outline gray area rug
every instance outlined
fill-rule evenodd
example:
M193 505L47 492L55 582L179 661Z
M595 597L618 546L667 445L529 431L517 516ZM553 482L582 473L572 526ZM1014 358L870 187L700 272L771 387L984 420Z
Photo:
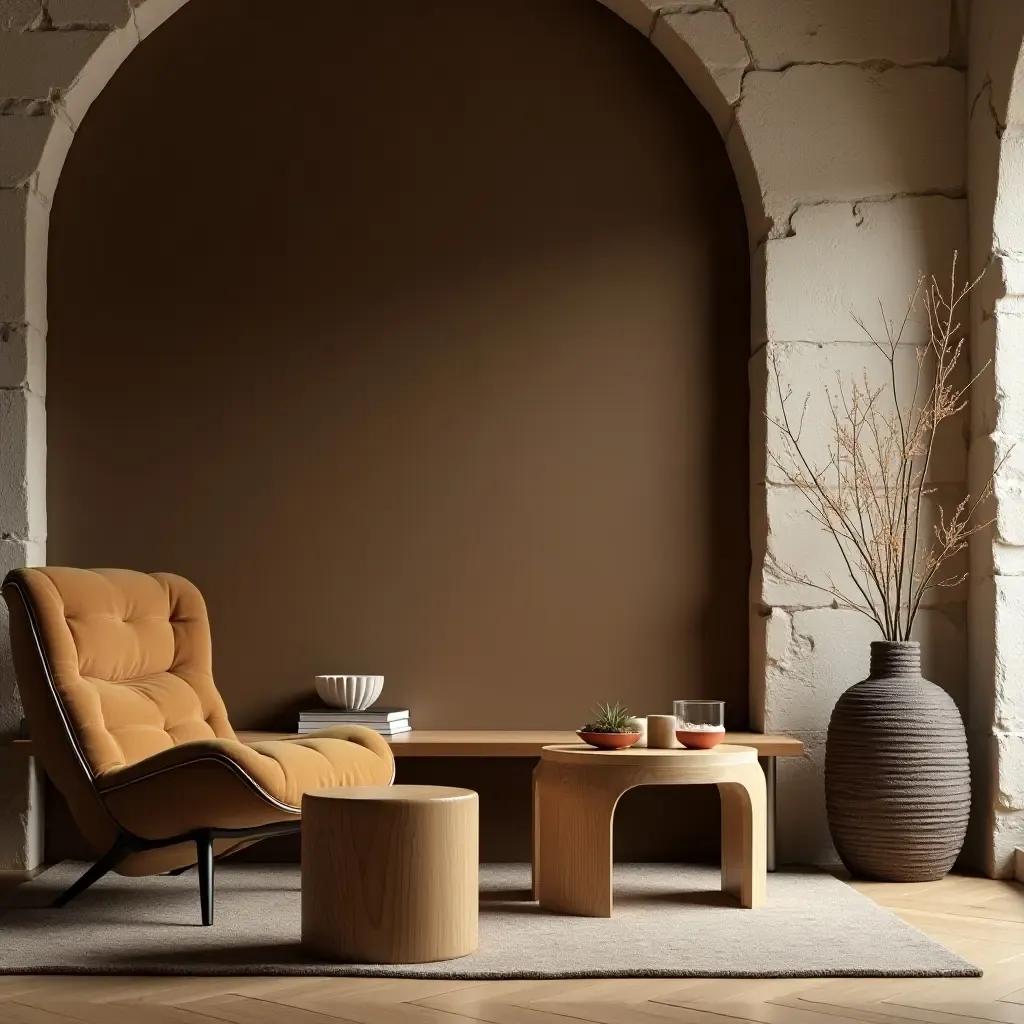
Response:
M356 966L317 962L301 952L299 866L224 863L217 866L215 924L207 929L200 925L196 874L127 879L111 874L60 911L46 905L84 869L83 864L63 863L4 895L0 912L0 973L142 974L153 975L327 975L475 980L619 977L816 977L977 976L981 971L832 876L813 872L780 872L769 876L767 907L743 911L719 891L719 872L714 867L659 864L616 864L614 917L605 920L548 914L528 900L529 867L522 865L482 865L479 952L454 961L410 966Z

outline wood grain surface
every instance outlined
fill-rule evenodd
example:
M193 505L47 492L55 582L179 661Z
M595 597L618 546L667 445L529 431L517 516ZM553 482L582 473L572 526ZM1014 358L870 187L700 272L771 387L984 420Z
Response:
M600 752L580 744L545 748L534 774L533 894L544 909L585 916L610 917L612 912L612 827L615 808L622 794L635 786L717 784L722 802L722 890L734 896L745 909L763 905L766 895L766 784L754 748L723 744L711 750L635 750Z
M350 963L422 963L456 958L474 952L477 946L478 890L478 796L469 790L432 786L387 786L326 789L304 796L302 807L302 945L309 954L329 960Z

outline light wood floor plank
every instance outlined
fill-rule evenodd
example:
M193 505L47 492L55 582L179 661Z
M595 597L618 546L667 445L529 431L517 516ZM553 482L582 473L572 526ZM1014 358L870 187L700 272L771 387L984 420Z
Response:
M284 1007L275 1002L246 996L224 995L203 998L189 1003L188 1009L202 1013L212 1020L231 1022L235 1024L278 1024L286 1014L286 1019L294 1024L337 1024L339 1019L351 1019L346 1017L324 1015L295 1005Z
M215 1019L194 1010L190 1010L150 1003L142 1004L109 1002L89 1002L81 999L67 1000L31 1000L24 1003L39 1009L62 1015L85 1024L214 1024ZM5 1010L0 1006L0 1015Z
M75 1018L48 1010L14 1001L6 1001L0 1004L0 1011L4 1024L70 1024Z

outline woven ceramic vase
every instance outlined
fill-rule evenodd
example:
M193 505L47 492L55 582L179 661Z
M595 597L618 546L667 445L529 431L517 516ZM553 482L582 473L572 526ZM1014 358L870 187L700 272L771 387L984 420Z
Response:
M920 677L920 645L916 642L875 642L871 644L871 672L868 679L851 687L841 696L832 713L826 745L825 784L828 819L833 841L845 866L856 877L889 881L926 881L939 879L949 871L963 846L970 808L970 773L965 729L956 704L942 688Z

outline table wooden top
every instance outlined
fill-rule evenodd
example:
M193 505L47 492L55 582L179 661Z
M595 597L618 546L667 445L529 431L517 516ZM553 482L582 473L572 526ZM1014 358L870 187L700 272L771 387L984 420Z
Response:
M541 753L542 760L568 764L583 764L596 766L613 765L649 768L671 767L676 769L689 767L706 768L748 763L756 763L757 751L751 746L722 743L710 749L667 749L631 747L620 750L599 750L585 743L545 746Z
M578 735L572 731L525 730L521 731L495 730L415 730L387 739L396 757L539 757L544 746L579 743ZM725 743L755 747L760 756L792 757L802 755L804 747L801 741L793 737L742 732L728 732ZM295 738L296 733L257 731L238 731L238 737L244 744L265 740ZM17 740L12 746L26 756L32 753L32 740Z
M478 800L478 795L475 791L463 788L432 785L393 784L385 786L341 786L319 789L303 795L303 800L337 800L371 802L385 802L389 804L447 802L469 800Z

